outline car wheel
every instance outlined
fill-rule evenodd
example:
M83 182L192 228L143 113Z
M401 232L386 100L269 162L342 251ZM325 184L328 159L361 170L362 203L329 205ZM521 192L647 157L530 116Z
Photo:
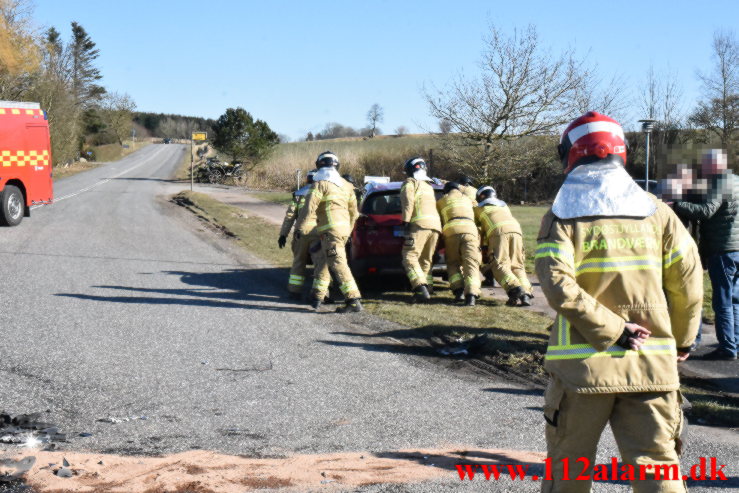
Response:
M2 209L0 213L0 223L6 226L15 226L21 223L25 210L24 198L20 189L12 185L7 185L2 192L0 199L0 206Z

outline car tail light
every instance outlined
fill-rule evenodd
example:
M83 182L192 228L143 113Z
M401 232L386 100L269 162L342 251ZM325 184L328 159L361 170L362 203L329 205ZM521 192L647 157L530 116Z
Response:
M369 267L368 269L368 273L371 274L376 274L378 271L377 267Z

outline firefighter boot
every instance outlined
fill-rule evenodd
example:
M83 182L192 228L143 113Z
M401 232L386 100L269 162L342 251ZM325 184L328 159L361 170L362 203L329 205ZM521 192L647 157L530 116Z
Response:
M430 295L428 289L426 285L420 285L414 290L413 301L419 303L427 303L430 299Z
M317 311L322 306L323 302L323 297L313 297L310 302L310 304L313 309Z
M531 300L533 297L533 295L524 293L526 294L521 295L520 300L521 306L531 306Z
M477 296L476 296L472 294L468 294L465 298L465 306L475 306L476 302Z
M364 310L361 304L361 301L358 297L353 299L348 299L345 305L337 308L336 311L337 313L360 312Z
M520 286L516 286L508 291L507 294L509 299L506 303L507 306L517 306L519 300L524 294L523 290Z
M457 302L461 302L465 301L464 294L464 290L461 288L452 291L454 297L454 301Z

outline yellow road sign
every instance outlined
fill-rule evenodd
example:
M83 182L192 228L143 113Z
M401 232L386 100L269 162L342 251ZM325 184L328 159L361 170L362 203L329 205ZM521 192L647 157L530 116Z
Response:
M193 132L192 135L192 140L196 141L200 140L201 141L207 140L207 133L205 132Z

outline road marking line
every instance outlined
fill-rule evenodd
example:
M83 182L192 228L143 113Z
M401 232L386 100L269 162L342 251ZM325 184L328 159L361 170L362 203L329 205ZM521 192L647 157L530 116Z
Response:
M33 206L29 209L33 210L37 208L55 204L59 202L79 195L92 189L109 182L112 180L131 172L147 163L152 159L158 156L164 149L162 146L157 152L150 156L140 163L110 178L101 180L94 184L70 194L65 195L54 199L52 204L39 204Z

